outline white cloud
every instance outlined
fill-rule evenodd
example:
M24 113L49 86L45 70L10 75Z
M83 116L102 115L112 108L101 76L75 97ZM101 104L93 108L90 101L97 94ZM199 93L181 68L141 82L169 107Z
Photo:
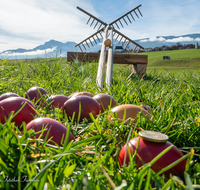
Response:
M166 41L166 39L162 37L150 37L150 38L138 41L141 42L150 42L157 41L161 42L164 41L162 42Z
M166 42L183 42L186 41L184 42L189 41L193 41L194 39L190 37L177 37L179 38L167 39Z
M199 33L200 29L200 10L199 12L200 1L196 0L189 0L185 1L179 0L174 1L170 0L166 1L154 0L150 0L152 1L146 1L142 5L141 9L143 12L144 17L140 20L140 24L141 22L143 26L140 26L139 31L141 32L141 36L145 31L146 35L145 38L148 38L152 36L178 36L182 35L195 33Z
M25 39L17 37L13 36L15 37L10 36L0 35L0 40L2 45L0 47L0 52L7 50L22 48L27 49L32 49L37 46L40 45L41 45L41 40L31 39L32 38L28 39ZM42 43L43 44L45 41L42 42Z
M152 36L167 36L171 35L176 36L194 33L199 33L200 29L200 13L199 9L200 5L200 0L189 0L185 1L181 0L174 1L170 0L166 1L153 0L149 1L143 0L133 0L123 1L119 0L111 1L103 0L99 1L95 0L16 0L1 0L0 9L0 52L5 50L21 48L31 49L52 39L63 42L72 41L78 43L97 31L85 24L89 18L87 15L75 8L78 6L107 23L111 22L140 4L142 4L140 10L144 16L139 19L133 13L135 20L130 24L127 18L128 26L122 21L124 27L120 31L125 35L134 40L145 38L149 41L157 40L158 41L165 41L161 38L156 38Z
M58 48L56 47L52 47L54 48L49 48L44 50L40 50L32 51L21 53L12 53L9 51L3 52L5 53L0 54L2 56L8 56L6 57L15 56L23 56L36 55L40 55L53 52L54 51Z
M63 53L58 56L60 57L66 57L67 56L66 53Z
M22 0L2 0L0 8L0 29L2 29L4 33L0 32L0 42L3 47L2 41L5 41L3 35L12 37L11 43L12 40L21 39L22 43L25 43L26 40L33 41L30 43L29 48L35 48L30 44L35 44L33 40L40 41L39 45L43 42L53 39L64 42L69 41L73 41L78 42L91 35L92 29L84 24L87 22L88 16L77 9L76 10L77 5L85 9L96 16L99 16L94 10L91 4L86 0L46 0L28 0L30 1ZM6 50L4 46L4 49L0 49L0 52ZM9 49L15 48L16 47L10 46ZM18 45L19 48L19 42Z
M140 40L139 42L148 42L149 39L142 39L144 40Z
M194 39L190 37L179 37L170 39L166 39L162 37L153 37L146 39L138 41L140 42L153 42L157 41L164 42L170 42L175 43L179 42L194 41ZM195 41L200 41L200 38L196 38Z

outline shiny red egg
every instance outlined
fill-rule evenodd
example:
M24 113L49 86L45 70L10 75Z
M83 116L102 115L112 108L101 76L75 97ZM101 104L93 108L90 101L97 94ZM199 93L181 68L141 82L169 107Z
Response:
M137 155L135 159L135 163L137 164L137 168L141 167L143 165L141 160L139 159L139 155L144 162L144 163L148 163L169 146L173 145L173 147L165 154L154 163L150 168L156 172L158 172L165 167L166 167L182 157L183 156L182 152L180 152L178 148L168 141L164 142L154 142L146 140L141 137L140 138L140 140L137 152ZM170 174L171 173L180 177L184 176L183 175L186 163L186 160L181 161L181 162L165 172L164 171L165 177L169 178ZM126 154L126 158L125 162L127 166L129 163L129 158L127 144L125 144L120 151L119 156L119 162L122 167L125 157L125 152ZM139 138L139 137L136 137L129 141L128 145L130 149L131 155L133 155L135 151Z
M92 98L88 96L75 96L66 101L63 106L63 110L67 115L67 116L69 119L73 117L73 113L74 115L75 113L74 118L76 120L78 119L79 111L80 113L80 120L81 122L84 118L89 119L90 119L90 117L89 113L92 113L93 116L98 115L101 109L101 108L98 102Z
M41 97L41 95L47 95L48 93L44 88L40 87L34 87L30 88L27 92L26 91L25 98L30 100L34 102L37 102ZM38 103L39 105L40 100Z
M51 104L50 104L52 107L53 108L62 108L64 104L69 98L67 96L63 95L53 95L51 96L47 99L46 100L49 104L51 102Z
M0 102L0 121L3 125L5 123L5 119L6 117L7 119L13 110L15 114L21 107L23 107L19 112L13 119L12 121L16 123L14 124L17 126L21 126L22 122L28 123L29 122L34 119L34 117L36 114L35 107L32 102L24 98L20 97L9 97L11 98L7 98L1 101Z
M94 95L92 93L84 91L80 92L78 92L72 93L70 96L69 94L69 98L77 96L86 96L93 97Z
M99 103L101 107L101 113L102 113L110 107L111 108L115 106L116 106L117 103L116 102L113 97L108 94L100 93L102 94L98 94L93 97L93 99L94 99L99 102Z
M46 136L49 129L49 134L47 138L48 139L52 137L52 139L51 140L55 142L56 142L60 147L62 143L64 144L65 137L67 133L67 127L63 125L63 124L58 121L51 118L36 118L27 124L26 127L27 131L31 129L34 129L35 132L41 131L42 129L46 127L48 130L44 131L43 136L40 138L45 139ZM69 138L69 142L73 140L74 142L75 140L75 139L72 133L70 132ZM38 133L40 134L36 134L36 138L39 138L39 136L42 134ZM50 141L47 143L54 145L56 145L52 142ZM63 142L61 142L63 136L64 134Z
M10 92L9 92L2 94L0 97L0 101L7 98L12 97L20 97L18 94Z

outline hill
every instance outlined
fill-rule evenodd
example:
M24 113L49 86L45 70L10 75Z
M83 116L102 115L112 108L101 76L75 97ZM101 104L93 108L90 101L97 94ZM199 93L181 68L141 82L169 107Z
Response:
M151 52L139 53L142 54L148 55L148 62L147 71L149 72L153 70L164 70L171 71L182 72L187 70L194 71L200 70L200 49L182 49L184 50L179 50L163 51ZM163 60L163 56L169 56L170 58L170 60Z
M0 58L5 59L9 57L11 59L18 59L35 58L42 57L40 58L53 57L66 57L68 51L78 51L79 53L80 49L79 48L75 48L76 43L74 42L69 42L69 41L64 43L59 41L53 40L51 40L47 42L32 49L25 49L21 48L9 50L4 51L0 53ZM198 34L191 34L176 36L158 36L154 38L134 39L130 37L132 39L137 43L144 47L144 48L161 47L164 45L169 46L175 45L178 42L184 45L185 44L195 44L195 42L200 42L200 33ZM92 48L85 50L88 52L93 52L97 51L101 49L102 39L100 39L100 42L96 45L90 47ZM115 43L114 41L114 48L118 45L122 45L122 43L118 44L117 40ZM130 43L129 48L134 48L135 46L136 45ZM93 44L95 44L94 41Z

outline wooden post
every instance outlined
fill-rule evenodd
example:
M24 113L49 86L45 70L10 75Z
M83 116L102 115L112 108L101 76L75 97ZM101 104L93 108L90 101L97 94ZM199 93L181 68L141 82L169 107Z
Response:
M99 90L102 90L104 81L103 78L104 70L105 70L106 54L106 45L105 47L104 42L106 39L107 38L109 25L108 24L104 31L104 35L103 42L100 55L99 64L98 69L96 82L98 87L99 87Z
M107 66L106 77L106 82L107 86L111 88L112 82L112 78L113 62L113 30L111 27L109 31L110 35L111 45L108 50Z

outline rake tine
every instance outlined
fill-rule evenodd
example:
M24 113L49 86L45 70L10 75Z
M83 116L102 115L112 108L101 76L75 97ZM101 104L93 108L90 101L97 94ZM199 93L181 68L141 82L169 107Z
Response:
M97 34L96 35L96 36L100 43L100 40Z
M140 50L140 49L139 47L136 53L136 56Z
M90 17L87 22L86 25L88 24L91 18L92 17Z
M120 43L123 38L123 36L122 36L118 44Z
M95 29L97 25L99 22L97 20L97 22L93 29Z
M93 35L93 38L96 44L98 43L96 41Z
M132 17L134 21L135 21L135 20L132 14L130 12L130 14Z
M82 44L85 50L87 49L85 47L84 44Z
M114 32L113 34L113 38L115 36L116 32Z
M109 24L112 25L117 22L121 20L122 19L123 19L128 15L132 13L134 11L135 13L138 17L139 19L139 17L135 11L136 10L142 5L140 5L136 7L130 11L120 17L114 21ZM133 19L134 21L134 18Z
M117 21L115 24L118 28L120 31L119 25L118 27Z
M134 12L138 18L139 18L139 17L134 9Z
M143 17L142 12L141 14L139 7L138 10L141 16Z
M117 37L116 37L115 41L116 43L118 36L119 38L119 33Z
M79 46L80 49L83 53L83 50L81 48L79 44Z
M120 20L119 21L120 23L122 27L123 27L123 26Z
M136 45L133 51L134 52L136 50L137 46L138 45Z
M123 47L126 41L126 38L125 40L122 44L122 48Z
M90 48L89 44L88 44L86 40L87 47L88 46Z
M130 23L132 23L129 17L128 16L127 14L126 16L128 19Z
M125 38L129 41L136 45L142 49L145 49L137 43L132 40L128 37L121 33L117 30L113 30L117 33L119 34L117 35L123 36Z
M102 25L102 23L101 23L98 29L99 30ZM103 38L103 37L102 36L102 38Z
M91 14L84 10L79 7L76 8L78 9L84 13L91 17L95 20L99 22L105 26L107 26L107 24L102 21Z
M103 39L102 33L101 35L101 31L100 33L100 34Z
M93 44L91 40L89 38L89 40L93 47Z
M125 49L127 48L130 42L131 41L129 41L126 46Z
M124 22L128 25L125 19L124 20L124 16L123 18Z
M94 18L90 26L91 27L95 20Z

